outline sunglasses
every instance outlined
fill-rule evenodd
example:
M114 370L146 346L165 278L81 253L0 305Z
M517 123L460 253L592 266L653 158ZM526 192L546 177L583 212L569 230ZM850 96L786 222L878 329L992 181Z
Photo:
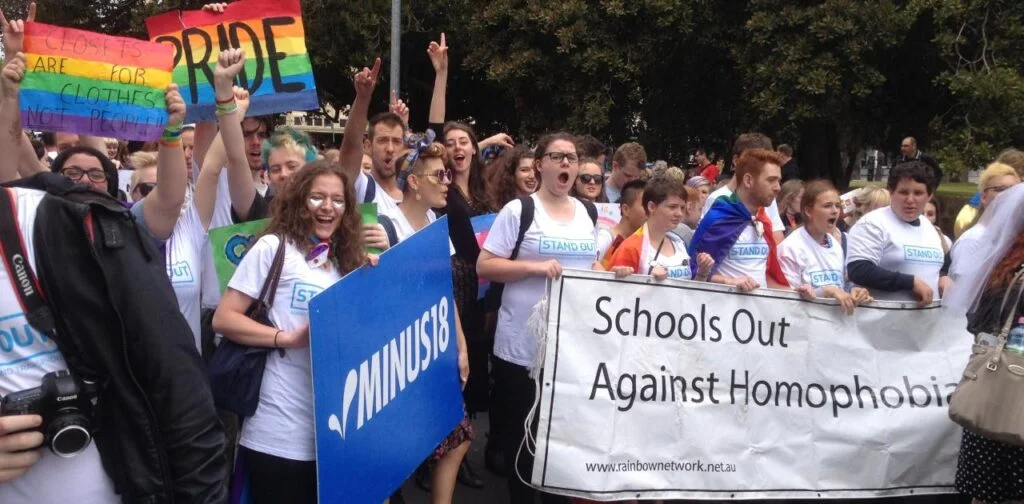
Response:
M453 175L451 171L447 169L443 169L430 174L424 174L425 177L432 177L436 179L438 184L450 184L453 180Z
M603 180L603 176L599 174L580 174L577 179L581 181L585 184L602 184Z
M138 191L142 197L145 197L155 189L157 185L156 183L140 183L135 186L135 189Z

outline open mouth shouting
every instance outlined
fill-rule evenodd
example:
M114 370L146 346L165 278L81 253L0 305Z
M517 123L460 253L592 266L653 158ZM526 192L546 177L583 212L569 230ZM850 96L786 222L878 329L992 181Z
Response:
M456 151L452 158L454 162L455 168L459 171L465 170L468 166L468 159L465 153L461 151Z
M567 185L570 181L570 175L568 171L560 171L557 176L557 180L559 184L563 184Z
M333 213L317 212L314 216L314 223L315 233L317 237L324 240L329 239L337 227L338 217Z

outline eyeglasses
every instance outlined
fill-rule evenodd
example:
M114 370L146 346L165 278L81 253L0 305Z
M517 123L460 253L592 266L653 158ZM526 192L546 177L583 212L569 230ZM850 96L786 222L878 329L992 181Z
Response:
M1003 185L999 186L992 186L984 189L984 192L992 191L998 194L999 193L1003 192L1012 187L1012 185Z
M79 167L67 167L60 171L65 176L73 181L78 182L87 176L90 181L95 182L107 181L107 174L101 169L92 169L86 170Z
M157 184L155 183L138 183L135 187L139 192L142 197L146 197L152 190L156 188Z
M585 184L600 184L604 181L602 175L598 174L580 174L577 179L581 181Z
M436 179L438 184L450 184L453 180L453 175L450 169L443 169L429 174L424 174L425 177L431 177Z
M341 197L328 199L325 195L313 194L308 197L308 203L311 208L319 208L329 201L336 210L342 210L345 206L345 200Z
M559 164L563 162L563 160L567 160L570 165L575 165L579 163L579 158L576 153L558 152L549 152L542 155L542 157L548 157L552 161Z

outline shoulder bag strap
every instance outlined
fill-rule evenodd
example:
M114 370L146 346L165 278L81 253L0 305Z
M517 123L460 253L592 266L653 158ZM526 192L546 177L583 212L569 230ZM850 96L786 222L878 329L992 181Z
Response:
M13 189L0 188L0 251L11 282L26 319L32 327L50 336L55 335L55 323L53 315L43 297L41 287L28 259L22 236L18 228L16 204L10 193ZM9 208L9 213L4 207Z
M1012 326L1016 312L1016 306L1020 304L1021 300L1024 295L1024 268L1021 268L1008 287L1001 304L1000 313L1005 312L1014 287L1018 288L1014 304L1010 306L1004 324L1000 330L995 350L985 367L991 371L996 371L1004 349L1007 342L1007 337Z
M531 226L534 219L535 208L535 204L531 196L527 196L520 198L522 206L519 228L516 242L509 260L516 260L519 254L521 246L526 234Z
M279 236L280 242L266 280L260 295L260 301L264 303L269 309L273 305L282 272L285 254L286 238L283 236Z

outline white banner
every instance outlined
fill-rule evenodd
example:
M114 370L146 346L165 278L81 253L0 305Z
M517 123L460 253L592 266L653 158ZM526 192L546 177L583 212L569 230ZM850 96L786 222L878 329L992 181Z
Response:
M861 306L852 317L844 316L832 301L804 302L792 293L773 291L738 294L723 286L675 280L658 284L639 276L616 282L609 274L568 270L551 285L545 361L532 483L551 492L600 500L665 498L750 499L841 497L952 493L961 430L947 416L948 395L953 391L969 355L971 339L963 321L944 320L942 309L892 302Z

